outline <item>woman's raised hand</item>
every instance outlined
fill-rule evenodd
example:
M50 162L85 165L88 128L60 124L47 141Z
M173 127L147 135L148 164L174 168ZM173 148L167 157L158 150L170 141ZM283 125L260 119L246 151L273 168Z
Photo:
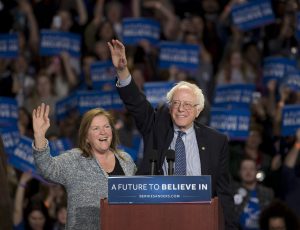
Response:
M37 148L41 148L45 146L45 136L48 129L50 127L50 123L49 114L50 109L49 105L45 105L43 102L42 104L35 109L34 109L32 113L34 137L35 141L35 145Z

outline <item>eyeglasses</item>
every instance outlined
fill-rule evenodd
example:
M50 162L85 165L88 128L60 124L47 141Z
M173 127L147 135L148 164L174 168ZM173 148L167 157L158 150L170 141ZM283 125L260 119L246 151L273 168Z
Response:
M170 102L170 106L173 106L171 107L178 109L182 104L183 109L188 110L190 110L200 104L193 104L189 102L182 102L178 100L175 100Z

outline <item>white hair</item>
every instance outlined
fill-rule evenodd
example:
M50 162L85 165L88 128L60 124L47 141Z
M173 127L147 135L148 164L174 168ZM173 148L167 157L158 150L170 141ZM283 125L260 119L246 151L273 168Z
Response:
M190 88L195 96L196 102L196 104L198 104L201 112L204 108L205 99L202 91L197 85L184 81L180 81L168 92L166 96L167 97L167 101L169 104L172 100L174 94L176 90L182 87L186 87Z

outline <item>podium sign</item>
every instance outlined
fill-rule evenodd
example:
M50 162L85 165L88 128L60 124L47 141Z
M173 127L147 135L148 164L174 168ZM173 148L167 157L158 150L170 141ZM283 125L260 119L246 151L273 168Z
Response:
M123 177L108 177L108 204L148 204L171 203L193 202L204 203L211 202L211 176L137 176L127 177L121 176Z

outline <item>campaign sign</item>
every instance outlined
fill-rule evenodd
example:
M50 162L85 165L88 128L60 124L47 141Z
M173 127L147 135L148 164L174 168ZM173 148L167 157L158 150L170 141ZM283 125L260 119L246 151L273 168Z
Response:
M160 23L155 20L147 18L127 18L123 19L123 24L122 29L123 27L122 35L124 44L129 45L135 45L142 40L145 40L154 45L155 45L159 42L160 36Z
M20 135L19 130L16 128L18 127L8 127L4 128L0 128L0 134L3 141L4 149L4 150L6 154L10 154L13 152L19 141Z
M298 128L299 130L300 126L300 105L286 105L288 106L284 106L282 112L282 118L281 135L284 136L295 135Z
M0 97L0 126L5 127L13 126L17 126L18 112L18 107L17 102L15 99L7 97Z
M283 79L282 84L283 85L289 88L294 91L299 92L300 90L300 71L298 70L294 70L296 71L290 71L287 76Z
M212 108L211 111L211 116L210 125L211 127L216 129L230 137L232 139L239 140L243 140L247 138L248 137L250 121L250 110L248 109L237 109L217 108Z
M21 171L25 172L29 171L34 172L36 172L36 168L35 168L33 155L32 144L32 139L29 138L24 136L20 136L20 139L16 147L13 152L9 155L8 162L10 164L14 167Z
M53 157L57 156L63 152L68 150L74 147L70 139L66 138L60 138L62 139L58 139L49 141L50 151L50 153Z
M296 66L296 61L288 58L280 57L269 57L264 59L263 70L263 81L265 84L270 80L276 80L279 82L290 72L295 70Z
M179 69L185 70L193 72L198 70L199 66L199 60L200 46L196 45L178 43L174 42L161 42L160 45L159 63L159 67L163 69L167 69L173 66L177 67Z
M15 58L18 56L19 50L19 46L18 37L17 33L13 33L11 34L0 34L0 58Z
M120 97L119 93L115 90L111 92L112 98L112 106L111 108L116 110L120 110L124 109L124 105L123 102Z
M108 177L108 204L148 204L171 203L194 202L198 202L207 203L211 202L211 176L206 175L204 176L152 176L112 177Z
M80 113L81 114L82 114L91 109L96 108L102 108L110 110L111 109L121 109L123 108L123 104L117 92L115 91L108 92L96 91L80 91L77 93L78 97L78 109Z
M111 90L115 89L115 84L116 74L115 69L111 61L99 61L91 64L90 68L90 72L93 85L94 90L95 89L107 91L111 91Z
M153 107L157 107L158 105L166 102L166 95L169 90L174 86L174 82L166 81L164 82L146 82L144 85L144 92L148 101L150 102Z
M111 94L110 92L94 91L79 91L78 94L78 107L80 114L84 114L87 111L93 108L98 108L100 107L106 109L110 109L112 106L112 99Z
M251 1L241 4L236 4L233 8L231 14L232 12L232 19L234 24L240 29L244 31L250 30L254 28L260 27L270 23L274 22L275 19L271 3L269 0L257 0L255 1Z
M65 119L68 115L71 112L75 109L77 109L78 99L77 95L78 94L74 93L62 99L57 102L55 106L56 118L57 122L58 121Z
M48 30L42 30L40 36L41 36L40 47L40 55L45 56L54 56L59 55L64 51L68 52L71 56L76 57L80 57L81 51L81 37L78 35L73 33L67 32L63 32Z
M255 85L253 84L225 84L227 85L223 85L217 86L215 95L213 103L214 106L219 107L228 107L226 108L235 107L239 107L248 108L250 104L252 101L252 96L255 89Z

